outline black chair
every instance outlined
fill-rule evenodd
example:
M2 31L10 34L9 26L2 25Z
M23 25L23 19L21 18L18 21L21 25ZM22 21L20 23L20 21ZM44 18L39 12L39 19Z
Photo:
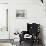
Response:
M33 41L38 41L39 44L39 38L40 28L40 24L33 23L31 24L27 24L27 30L30 35L32 35L32 38L34 38Z
M27 23L27 31L22 31L22 34L18 35L20 36L20 45L21 43L21 42L25 40L24 37L25 33L26 34L32 35L32 38L28 41L31 41L32 46L34 42L40 43L39 42L39 38L40 28L40 24L33 23L31 24Z

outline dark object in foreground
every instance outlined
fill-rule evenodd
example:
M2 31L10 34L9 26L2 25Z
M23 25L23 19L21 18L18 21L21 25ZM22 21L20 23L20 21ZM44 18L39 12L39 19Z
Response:
M40 1L43 3L43 0Z
M18 35L20 36L20 45L22 42L23 41L30 43L30 46L33 46L34 43L38 43L37 44L41 43L41 39L39 38L40 28L40 24L33 23L31 24L27 23L27 31L22 31L22 34ZM26 34L28 34L32 36L31 38L24 38L25 33Z

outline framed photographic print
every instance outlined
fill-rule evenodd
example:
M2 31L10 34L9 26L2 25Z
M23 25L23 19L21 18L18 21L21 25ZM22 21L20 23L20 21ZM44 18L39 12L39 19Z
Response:
M24 10L16 10L16 17L19 18L26 18L26 11Z

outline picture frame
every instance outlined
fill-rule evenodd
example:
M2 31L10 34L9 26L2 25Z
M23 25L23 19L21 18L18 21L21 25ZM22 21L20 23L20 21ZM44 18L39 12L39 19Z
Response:
M24 9L18 10L17 8L16 13L16 18L26 18L26 10L22 10Z

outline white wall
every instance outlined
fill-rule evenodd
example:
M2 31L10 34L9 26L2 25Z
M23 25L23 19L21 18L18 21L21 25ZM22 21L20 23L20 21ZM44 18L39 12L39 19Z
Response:
M0 3L8 3L8 0L0 0Z
M13 36L13 34L17 29L20 33L20 31L28 29L27 28L27 22L30 23L34 23L32 22L40 23L43 27L43 32L45 42L46 40L46 35L45 37L46 31L46 22L45 9L45 5L42 4L40 0L10 0L9 5L9 16L10 14L9 19L9 30L11 33L10 32L11 36ZM27 15L27 17L23 19L23 18L21 19L17 19L16 16L16 9L25 9L27 13L26 17ZM12 38L14 37L10 37Z
M3 5L3 4L0 4L0 20L2 20L4 22L1 24L1 21L0 24L1 24L0 26L1 27L1 25L2 25L2 28L6 23L5 23L6 21L5 20L6 18L5 17L6 17L6 11L5 10L8 8L8 5L5 5L5 4ZM2 32L0 31L0 39L8 39L9 38L9 32L5 31ZM11 43L0 43L0 46L12 46ZM0 3L8 3L8 0L0 0ZM2 15L2 18L1 18L1 15ZM4 19L4 21L2 19ZM3 13L3 14L2 14ZM3 16L4 16L4 17ZM5 18L5 19L4 18ZM3 25L2 24L3 24Z
M8 29L11 33L11 37L15 31L18 30L20 31L28 29L25 27L27 26L27 22L32 23L34 22L39 23L43 26L43 29L44 39L46 43L46 35L45 37L46 33L46 22L45 9L45 5L42 4L40 0L9 0L9 29ZM27 18L23 19L17 19L16 16L16 9L25 9L27 12ZM8 0L0 0L0 3L4 2L2 3L6 2L7 4ZM11 38L13 38L12 36ZM44 1L45 3L45 0Z

